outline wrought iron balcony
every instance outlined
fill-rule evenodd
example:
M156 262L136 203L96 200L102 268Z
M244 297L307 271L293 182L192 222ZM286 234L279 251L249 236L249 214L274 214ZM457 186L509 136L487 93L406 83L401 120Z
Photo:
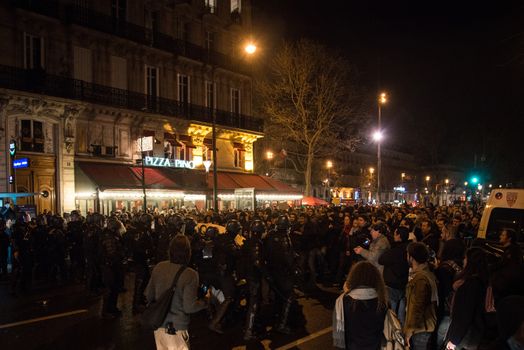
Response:
M147 95L142 93L110 87L61 76L48 74L41 70L30 70L0 65L0 87L45 95L58 97L131 110L158 114L164 116L212 124L213 111L216 117L216 123L220 126L258 132L263 132L263 120L255 117L218 110L213 110L207 107L178 101L161 97Z
M63 3L57 0L11 0L12 6L16 7L60 20L65 24L74 24L133 41L137 43L196 60L208 64L222 67L235 72L249 74L248 68L242 61L220 52L209 50L203 47L184 40L179 39L163 33L95 11L77 4L69 4Z

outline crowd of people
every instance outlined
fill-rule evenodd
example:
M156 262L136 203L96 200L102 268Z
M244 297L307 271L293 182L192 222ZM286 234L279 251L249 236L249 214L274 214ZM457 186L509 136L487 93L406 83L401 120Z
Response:
M181 266L188 267L181 274L179 283L184 291L173 304L172 317L166 319L165 328L174 327L178 338L166 339L165 332L154 333L158 348L169 342L187 342L188 315L204 308L213 309L210 317L209 330L223 334L229 317L241 307L240 299L246 299L244 337L247 341L256 339L262 331L260 312L262 301L275 306L273 330L284 333L292 332L291 313L296 312L295 290L314 292L319 283L344 290L345 346L351 349L377 349L381 347L384 320L388 307L395 312L402 326L405 339L412 349L468 349L491 344L502 336L504 347L523 346L524 323L512 322L512 329L497 330L497 317L509 298L524 295L524 268L521 250L516 243L516 232L509 228L502 230L500 237L501 251L488 251L476 236L482 208L466 205L438 207L383 206L305 207L283 209L231 210L222 212L175 209L136 212L116 211L108 216L90 212L85 218L78 210L63 216L45 213L32 218L12 208L4 211L0 229L0 278L8 279L11 292L16 295L30 290L37 284L84 282L89 292L103 294L102 318L115 318L122 314L117 307L118 295L124 291L124 277L127 272L134 276L132 311L138 315L168 287Z

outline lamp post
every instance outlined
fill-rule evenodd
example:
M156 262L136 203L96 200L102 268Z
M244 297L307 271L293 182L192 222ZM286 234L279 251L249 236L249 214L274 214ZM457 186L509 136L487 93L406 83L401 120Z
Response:
M370 188L369 200L371 201L372 196L371 192L373 187L373 176L375 169L372 167L368 168L370 175L369 190Z
M146 213L147 209L147 202L146 189L145 172L144 155L144 151L143 142L144 136L142 133L142 136L140 140L141 145L140 149L141 153L141 165L142 175L141 180L142 184L143 196L143 212Z
M213 100L211 105L212 113L212 143L213 151L212 149L213 165L213 207L215 212L218 212L218 185L217 162L218 162L216 150L216 137L216 111L214 97L215 92L214 71L214 66L212 69L212 76L213 92L212 96ZM257 47L254 43L250 42L245 44L244 48L244 52L248 55L253 55L257 51Z
M328 170L327 183L328 190L330 190L330 173L333 166L333 162L330 160L329 159L326 163L326 166Z
M381 186L381 142L382 138L381 121L381 108L383 104L387 103L387 93L383 92L379 94L378 103L378 131L374 134L374 138L377 143L377 204L381 203L380 202Z

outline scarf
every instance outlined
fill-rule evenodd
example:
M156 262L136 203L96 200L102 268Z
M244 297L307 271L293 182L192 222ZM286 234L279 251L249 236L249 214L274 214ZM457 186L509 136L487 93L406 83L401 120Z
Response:
M343 300L347 293L342 293L337 299L335 305L336 329L336 331L344 331L344 313ZM352 299L357 300L367 300L374 299L378 297L376 290L372 288L358 288L349 292L348 294Z

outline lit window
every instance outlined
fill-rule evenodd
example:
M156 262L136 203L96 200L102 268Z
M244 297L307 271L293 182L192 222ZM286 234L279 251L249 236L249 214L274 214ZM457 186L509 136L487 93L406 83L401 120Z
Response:
M216 0L205 0L205 8L211 13L215 13L216 11Z
M231 13L237 12L238 13L242 12L241 11L241 0L231 0Z

